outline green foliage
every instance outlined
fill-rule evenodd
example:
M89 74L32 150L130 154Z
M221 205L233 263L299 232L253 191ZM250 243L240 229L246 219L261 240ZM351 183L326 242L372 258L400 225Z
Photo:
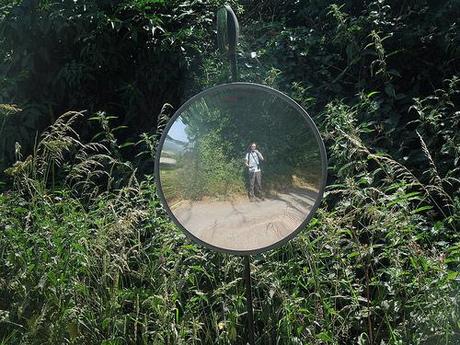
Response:
M129 126L130 130L118 133L122 141L134 139L147 128L155 128L158 120L156 116L165 102L178 106L184 99L185 88L196 90L196 86L192 78L196 71L192 67L200 64L203 53L214 43L213 28L214 9L223 1L200 2L123 0L119 1L56 1L48 1L0 2L0 103L13 103L23 110L14 125L24 129L11 136L28 154L33 150L36 131L40 133L61 114L67 111L84 109L92 113L103 111L117 116L117 125ZM14 161L14 143L0 148L2 156L7 156L6 163L0 163L1 170ZM80 132L87 137L96 131L86 123L82 123ZM124 149L124 155L131 156L131 149Z
M177 165L174 169L162 168L161 176L163 189L166 197L170 203L182 200L200 200L206 197L221 199L229 199L242 196L246 194L245 183L245 178L243 168L242 158L231 159L225 154L221 140L214 132L207 135L203 136L195 146L192 152L188 152L181 157L176 157L177 161Z
M19 147L33 147L39 131L39 129L42 129L40 124L43 119L43 107L38 105L32 105L28 106L24 109L20 109L16 104L0 104L0 175L11 163L15 161L17 153Z
M210 252L190 244L181 233L166 220L149 176L139 183L132 170L120 170L125 177L116 189L95 189L94 176L113 175L113 165L105 165L90 154L85 156L80 152L107 151L103 142L82 143L72 128L82 113L63 114L44 134L32 156L14 166L9 172L15 176L15 188L0 198L0 225L4 230L0 236L0 301L3 327L0 336L4 344L68 343L206 343L231 344L244 342L244 291L241 283L239 259ZM438 235L450 233L449 242L459 237L451 229L454 218L439 222L432 228L426 216L435 206L428 192L430 186L414 180L409 171L387 156L372 154L363 145L361 137L366 134L367 126L354 126L358 111L371 108L372 102L365 101L352 109L338 102L329 106L324 114L324 125L337 144L331 146L332 169L337 173L337 184L329 186L327 201L336 205L332 211L323 208L305 231L283 248L258 256L252 263L258 338L261 343L312 344L371 343L404 344L453 343L459 330L457 322L460 311L457 278L459 259L458 243L451 246ZM46 183L53 167L59 170L67 184L59 187ZM371 162L378 162L379 168L373 170ZM65 152L72 153L63 165ZM339 164L343 159L356 164ZM452 214L458 220L457 208ZM119 161L116 166L127 166Z
M171 112L166 102L175 106L200 89L229 80L228 69L216 51L214 15L223 2L179 1L0 1L0 169L17 160L0 183L5 192L0 195L0 344L244 344L245 308L240 259L208 251L191 244L167 219L157 199L152 178L142 173L150 170L160 130L154 133L145 129L163 126ZM307 228L285 246L253 258L252 266L257 339L259 344L458 344L460 337L460 273L459 118L458 108L459 4L457 0L404 2L391 0L328 2L317 0L302 3L288 0L232 3L243 26L239 54L241 80L265 83L285 91L310 111L324 137L328 151L330 181L324 203ZM215 138L211 135L203 148L209 148ZM73 109L88 109L87 114Z
M242 160L241 156L230 159L226 156L224 149L225 145L215 133L211 133L199 138L200 140L195 149L197 154L191 162L193 166L184 165L180 178L183 182L178 184L188 193L182 196L187 199L200 199L204 196L228 197L245 194L245 183Z

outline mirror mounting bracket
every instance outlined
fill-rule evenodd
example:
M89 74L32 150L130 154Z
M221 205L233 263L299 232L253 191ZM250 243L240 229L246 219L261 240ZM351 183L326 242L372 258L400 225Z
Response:
M239 24L236 15L232 9L229 5L226 5L217 11L217 30L218 46L223 55L227 55L230 65L232 80L232 82L238 82L238 74L237 61L236 48L238 43L239 33Z

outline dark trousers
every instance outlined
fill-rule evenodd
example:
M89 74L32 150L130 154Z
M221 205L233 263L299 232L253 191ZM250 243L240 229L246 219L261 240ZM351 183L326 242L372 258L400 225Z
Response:
M254 190L258 196L261 196L262 192L261 179L261 171L255 172L251 172L250 170L249 175L249 194L250 198L252 198L256 195L254 195Z

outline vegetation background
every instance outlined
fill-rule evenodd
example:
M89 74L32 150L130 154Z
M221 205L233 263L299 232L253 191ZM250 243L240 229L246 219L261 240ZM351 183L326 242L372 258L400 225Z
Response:
M217 51L215 13L224 1L92 0L0 0L0 163L2 172L0 202L0 344L244 344L244 297L241 258L211 252L190 243L169 221L159 203L152 178L154 150L162 127L175 109L194 93L229 80L229 67ZM325 139L329 158L329 183L324 202L307 229L283 247L252 258L258 344L460 344L459 270L460 266L459 209L460 112L459 105L459 32L460 4L457 0L230 1L240 20L242 34L238 52L241 80L266 84L289 94L311 113Z

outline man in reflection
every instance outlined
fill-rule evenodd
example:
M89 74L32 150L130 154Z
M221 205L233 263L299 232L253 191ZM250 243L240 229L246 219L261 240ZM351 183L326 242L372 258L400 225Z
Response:
M249 147L245 156L244 160L245 164L248 169L249 177L249 195L250 201L255 201L256 199L254 191L259 199L264 200L262 192L261 173L260 163L265 160L262 155L257 149L256 143L252 143Z

